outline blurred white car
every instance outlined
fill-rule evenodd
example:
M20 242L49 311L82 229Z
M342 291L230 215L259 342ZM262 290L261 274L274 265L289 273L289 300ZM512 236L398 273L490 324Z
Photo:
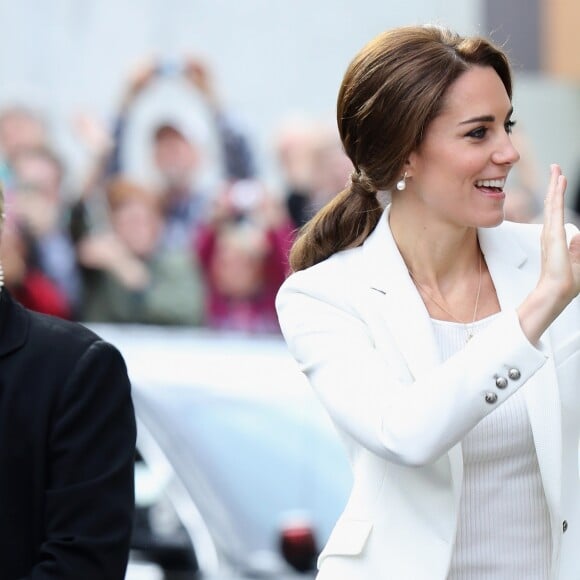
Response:
M213 333L194 329L95 325L91 328L120 349L128 365L138 423L138 460L136 464L136 517L129 580L204 578L223 579L260 578L280 580L312 577L317 552L325 542L346 501L351 484L350 468L339 438L279 336L260 337Z

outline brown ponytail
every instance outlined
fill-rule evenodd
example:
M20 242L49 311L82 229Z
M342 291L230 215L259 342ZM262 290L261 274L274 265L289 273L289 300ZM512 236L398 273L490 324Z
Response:
M486 39L480 37L464 38L449 30L433 26L410 26L390 30L376 37L357 54L345 73L337 101L337 121L343 148L355 167L350 184L322 209L302 228L290 254L290 264L293 271L302 270L318 263L339 251L361 245L376 226L383 211L377 197L377 191L390 191L403 174L405 163L411 153L419 147L429 123L439 114L447 89L461 74L473 66L490 66L497 72L510 98L512 94L511 73L507 58L503 52Z
M369 192L355 177L351 185L342 191L327 204L308 222L303 226L290 252L290 266L293 271L302 270L315 264L343 249L360 246L372 231L378 222L382 213L382 208L377 199L376 192Z

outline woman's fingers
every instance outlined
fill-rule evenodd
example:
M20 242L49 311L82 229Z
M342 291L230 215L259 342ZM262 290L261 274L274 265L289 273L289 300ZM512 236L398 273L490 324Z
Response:
M551 173L548 191L545 201L544 224L549 234L555 231L559 231L563 228L564 218L564 195L567 184L566 178L562 174L560 166L554 163L551 167Z
M545 200L544 223L541 239L543 264L542 269L541 280L547 283L554 291L554 297L564 297L569 300L577 295L580 287L580 233L573 238L569 247L564 225L565 209L565 193L567 185L567 181L559 166L555 164L551 166L551 173L547 196Z
M550 243L554 243L560 246L565 245L564 215L565 207L564 196L567 185L567 179L562 175L561 168L556 163L551 166L551 173L547 196L545 200L544 217L544 226L542 236L543 247L545 254L544 258L548 257Z

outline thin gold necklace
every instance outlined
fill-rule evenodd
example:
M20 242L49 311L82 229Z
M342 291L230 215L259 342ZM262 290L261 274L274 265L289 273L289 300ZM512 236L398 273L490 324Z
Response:
M481 252L479 252L479 279L473 315L471 323L465 322L458 319L447 309L436 300L433 296L417 279L411 270L408 270L411 277L420 290L438 307L447 314L456 322L464 325L467 336L466 342L469 342L473 337L473 331L477 315L482 283L482 259Z

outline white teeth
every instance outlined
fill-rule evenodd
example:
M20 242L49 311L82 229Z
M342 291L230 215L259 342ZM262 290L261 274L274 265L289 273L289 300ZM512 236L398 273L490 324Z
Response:
M492 187L496 188L503 189L506 180L504 179L495 179L493 180L480 180L475 183L476 187Z

